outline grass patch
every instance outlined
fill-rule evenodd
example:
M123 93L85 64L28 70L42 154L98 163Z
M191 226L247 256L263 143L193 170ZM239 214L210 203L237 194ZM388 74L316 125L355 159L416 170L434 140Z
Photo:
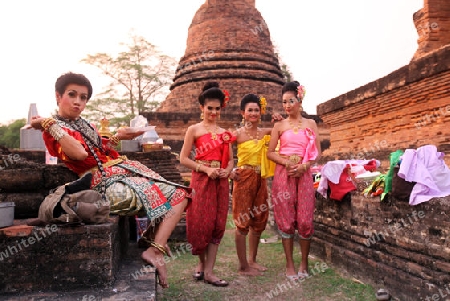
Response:
M188 301L197 300L220 301L227 300L231 301L276 300L308 300L331 301L374 301L375 290L370 286L353 281L338 274L324 262L311 257L309 265L311 277L301 282L291 283L284 276L285 259L281 241L268 244L260 244L258 251L258 261L269 269L262 276L252 277L241 276L237 273L238 263L234 242L234 231L231 223L227 221L227 230L220 246L215 267L215 274L231 284L225 288L218 288L193 279L192 275L198 261L197 257L185 252L179 251L176 258L167 265L168 269L170 288L163 290L158 289L158 299L164 301ZM294 258L297 267L300 263L299 249L297 244ZM263 233L262 238L272 237L275 233L267 230ZM183 243L171 243L171 248L176 250L177 246Z

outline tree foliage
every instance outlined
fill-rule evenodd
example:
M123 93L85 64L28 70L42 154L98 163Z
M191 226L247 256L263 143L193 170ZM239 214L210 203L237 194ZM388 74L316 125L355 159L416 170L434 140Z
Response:
M293 74L291 71L289 66L285 63L280 54L280 51L278 45L277 47L275 43L273 43L274 47L274 53L275 55L278 59L283 78L285 82L290 82L294 80Z
M3 146L9 148L19 148L20 146L20 130L26 123L26 119L20 119L13 121L11 124L7 125L0 125L0 146Z
M175 71L176 61L172 58L159 52L157 48L143 37L131 33L129 44L121 43L121 45L126 47L126 51L121 52L116 56L104 53L98 53L94 55L89 55L81 61L99 68L103 74L110 78L110 85L100 94L98 99L90 100L85 111L87 118L96 119L100 119L104 117L111 119L111 124L116 124L121 121L125 122L145 111L151 111L155 109L168 92L167 88L172 81L172 77Z

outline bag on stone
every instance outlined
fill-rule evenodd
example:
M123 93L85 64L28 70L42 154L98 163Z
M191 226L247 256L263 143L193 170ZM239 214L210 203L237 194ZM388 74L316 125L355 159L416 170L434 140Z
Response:
M77 180L58 187L45 198L40 207L38 217L40 220L48 223L74 223L79 222L89 224L96 224L108 222L110 209L109 201L103 200L102 195L98 192L89 188L92 174L88 174Z

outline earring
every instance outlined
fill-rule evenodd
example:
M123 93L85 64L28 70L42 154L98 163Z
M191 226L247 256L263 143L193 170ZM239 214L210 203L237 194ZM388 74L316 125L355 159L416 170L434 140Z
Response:
M262 122L261 116L259 119L259 124L263 123Z
M299 107L300 112L301 111L303 111L303 108L301 104Z
M245 121L244 117L242 117L241 126L244 126L245 125Z
M203 120L204 118L204 114L205 113L201 112L200 119Z

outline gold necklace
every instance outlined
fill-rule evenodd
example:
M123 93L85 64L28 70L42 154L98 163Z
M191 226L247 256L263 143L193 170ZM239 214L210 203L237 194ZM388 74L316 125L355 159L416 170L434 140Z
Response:
M215 127L214 132L211 131L208 126L204 123L203 124L204 126L207 131L211 134L212 140L217 140L217 125L215 125Z
M298 120L297 123L297 125L296 126L292 125L294 124L292 123L290 118L288 118L288 121L294 134L298 134L299 129L302 123L300 118L299 122Z
M247 126L244 126L244 130L247 136L256 144L258 143L258 132L261 130L258 128L256 128L256 137L254 137L251 135L250 134L247 130Z

